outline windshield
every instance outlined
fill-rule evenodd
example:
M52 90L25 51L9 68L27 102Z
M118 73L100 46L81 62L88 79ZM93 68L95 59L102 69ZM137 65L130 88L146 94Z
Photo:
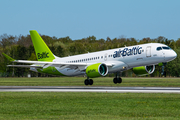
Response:
M169 47L163 46L162 48L166 50L172 49Z
M167 46L163 46L161 47L157 47L156 50L159 51L163 49L164 50L170 50L171 48Z
M156 51L157 50L158 51L162 50L162 47L157 47Z

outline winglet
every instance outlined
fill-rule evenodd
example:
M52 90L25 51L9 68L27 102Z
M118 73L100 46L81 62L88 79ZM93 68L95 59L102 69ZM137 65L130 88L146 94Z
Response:
M2 53L8 60L12 62L16 60L12 58L4 53Z

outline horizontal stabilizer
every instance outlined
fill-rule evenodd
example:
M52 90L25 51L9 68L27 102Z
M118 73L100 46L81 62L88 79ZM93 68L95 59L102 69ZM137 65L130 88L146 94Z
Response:
M8 60L12 62L16 60L12 58L4 53L2 53Z

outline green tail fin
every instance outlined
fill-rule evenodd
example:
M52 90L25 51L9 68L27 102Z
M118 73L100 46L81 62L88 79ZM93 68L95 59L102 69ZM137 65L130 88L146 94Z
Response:
M12 62L16 60L12 58L4 53L2 53L8 60Z
M31 37L35 50L38 61L52 61L56 58L55 57L51 51L41 37L36 30L30 30L30 33Z

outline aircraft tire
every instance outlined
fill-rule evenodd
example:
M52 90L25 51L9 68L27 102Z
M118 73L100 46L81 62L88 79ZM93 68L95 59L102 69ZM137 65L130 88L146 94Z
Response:
M122 83L122 79L121 78L117 78L117 83Z
M113 81L116 85L118 81L117 82L117 78L114 78Z
M91 78L89 81L89 85L93 85L93 80Z
M89 84L89 80L87 79L85 79L84 84L87 85Z

